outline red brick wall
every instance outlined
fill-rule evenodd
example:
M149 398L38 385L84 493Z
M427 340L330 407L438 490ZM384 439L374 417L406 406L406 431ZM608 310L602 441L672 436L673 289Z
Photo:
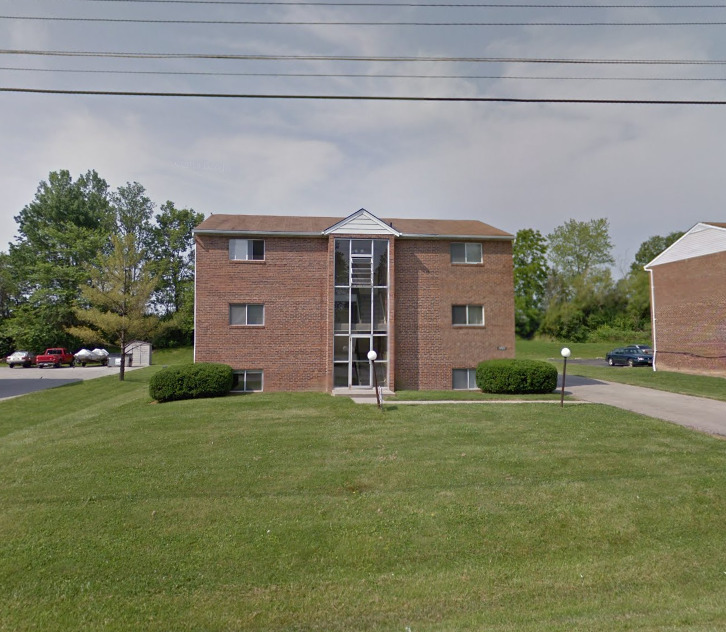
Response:
M334 235L329 238L265 238L265 261L229 261L227 237L197 236L195 360L226 363L238 370L263 370L265 391L332 390L334 266ZM390 287L389 351L391 389L451 389L453 368L475 368L479 362L491 357L514 357L514 310L511 241L483 241L483 265L451 265L449 241L391 239L389 253ZM229 303L264 303L266 324L262 327L229 326ZM485 310L484 327L454 327L451 323L452 304L482 304Z
M396 311L396 389L452 389L452 369L457 368L475 368L482 360L514 357L514 308L512 250L510 241L483 241L483 264L452 264L450 258L450 242L443 240L414 240L396 239L395 305ZM452 326L452 307L456 305L474 304L484 306L485 323L483 327Z
M197 236L195 361L225 362L235 369L260 370L264 371L264 390L269 391L328 390L328 379L328 246L328 239L273 238L265 237L265 261L228 261L228 237ZM265 325L261 327L229 326L229 303L263 303L265 307Z
M726 375L726 252L723 252L657 266L653 268L656 359L657 369Z

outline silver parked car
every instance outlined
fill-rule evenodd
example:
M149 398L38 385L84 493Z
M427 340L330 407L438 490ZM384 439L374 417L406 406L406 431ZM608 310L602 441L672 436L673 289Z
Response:
M6 361L9 367L12 368L16 365L20 365L27 368L32 366L35 362L36 354L28 351L18 350L7 356Z

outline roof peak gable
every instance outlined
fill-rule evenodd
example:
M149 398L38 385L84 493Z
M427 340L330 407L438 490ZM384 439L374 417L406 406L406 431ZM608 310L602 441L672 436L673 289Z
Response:
M655 266L726 251L726 224L706 222L699 222L690 229L680 238L646 265L644 269L649 271Z
M322 235L339 234L353 234L390 235L401 236L401 233L388 224L365 209L362 208L347 217L324 230Z

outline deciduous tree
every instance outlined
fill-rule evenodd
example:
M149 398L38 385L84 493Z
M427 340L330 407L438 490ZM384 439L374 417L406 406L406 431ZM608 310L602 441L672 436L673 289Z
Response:
M182 310L185 296L192 288L194 272L193 238L192 229L204 219L204 214L190 209L177 209L171 201L167 201L156 216L156 224L152 231L152 244L151 253L154 263L154 268L157 279L157 286L154 293L154 304L163 315L171 315Z
M515 292L515 325L517 335L526 338L530 338L536 333L544 312L543 305L548 278L547 251L547 243L540 231L531 229L522 229L517 232L513 246L514 284Z
M96 262L87 268L89 282L83 286L81 299L74 313L82 324L68 328L70 333L87 342L116 345L120 348L122 357L119 379L124 381L125 367L125 357L129 343L136 339L144 339L151 336L158 320L155 316L148 315L148 304L155 284L148 265L136 246L134 233L128 233L122 236L114 235L112 239L113 248L109 254L99 256Z
M34 199L15 218L18 225L17 242L10 245L8 264L12 269L17 291L16 306L7 321L5 330L16 342L35 350L56 345L72 346L73 338L63 333L66 328L75 323L73 305L86 278L85 266L103 249L113 227L107 183L94 171L89 171L74 181L69 172L64 170L50 173L48 180L40 183Z
M613 247L609 235L609 223L607 219L601 218L591 220L587 222L570 219L547 236L549 258L553 268L563 276L572 278L587 274L597 268L601 268L615 263L611 253Z

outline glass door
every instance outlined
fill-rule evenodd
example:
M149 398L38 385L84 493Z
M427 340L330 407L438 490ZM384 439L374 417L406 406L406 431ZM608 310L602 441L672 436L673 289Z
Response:
M352 387L365 387L369 388L373 386L372 377L370 369L370 362L367 356L371 348L371 336L359 336L353 335L350 339L350 347L351 351L350 364L350 380L349 385Z

